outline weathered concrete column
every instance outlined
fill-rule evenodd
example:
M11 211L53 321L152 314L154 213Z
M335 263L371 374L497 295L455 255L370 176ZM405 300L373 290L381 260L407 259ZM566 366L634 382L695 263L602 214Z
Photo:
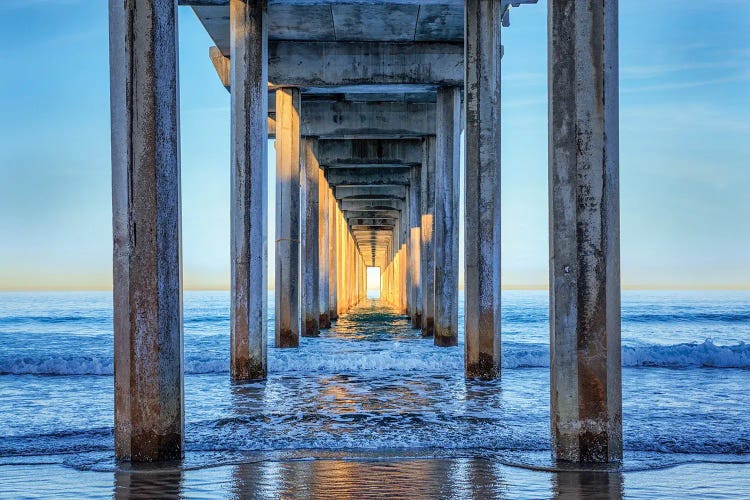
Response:
M300 267L299 263L300 243L300 119L301 100L299 89L293 88L283 88L276 91L276 206L276 251L275 312L275 347L295 347L299 346L300 326L299 314L300 286Z
M458 342L458 280L459 230L458 226L460 145L460 94L457 86L438 89L437 102L435 193L435 214L434 233L435 257L435 346L455 346Z
M402 215L403 219L401 225L401 253L400 257L401 283L402 296L401 305L402 313L407 315L408 307L408 296L410 287L410 283L408 279L408 247L409 225L408 204Z
M396 309L400 312L401 300L401 269L400 260L402 244L401 241L401 228L403 213L396 223L394 228L393 247L392 270L392 282L393 304Z
M350 307L354 307L357 303L357 287L356 264L356 246L353 237L350 232L349 241L350 255L349 259L350 279Z
M421 263L421 257L420 253L421 245L421 205L420 201L421 181L421 167L417 166L411 168L410 175L409 198L409 214L410 224L409 247L409 267L411 291L411 309L410 313L412 328L421 328L422 310L421 283L421 275L420 271Z
M304 146L302 156L304 160L303 191L304 195L303 212L304 222L301 227L303 249L301 261L303 283L301 292L302 324L302 336L319 336L319 318L320 314L319 293L319 254L319 189L318 180L320 168L317 159L317 140L313 138L306 138L302 141Z
M337 303L338 299L337 283L338 265L337 234L339 208L333 192L333 188L329 186L329 191L328 195L329 203L329 294L329 318L332 322L338 318L338 307Z
M177 37L177 7L174 1L155 3L143 0L113 2L109 4L113 215L115 434L115 453L118 460L151 461L180 459L183 452L184 413L183 406L180 167Z
M336 275L337 281L337 308L338 316L346 312L346 288L345 284L346 276L345 262L346 250L346 243L344 223L340 209L336 217L336 236L337 240L336 245L336 267L337 271Z
M421 171L421 246L420 254L421 260L422 318L422 334L426 337L434 336L435 272L435 257L433 236L435 197L435 138L430 136L423 139L423 157Z
M619 213L618 42L618 0L551 0L549 4L549 79L550 97L549 145L551 342L551 423L554 453L558 459L579 462L606 462L622 460Z
M266 1L248 2L241 0L230 0L231 72L232 85L231 96L231 200L230 204L231 262L231 300L230 321L231 343L231 377L236 380L244 380L265 378L267 373L267 125L268 108L267 87L267 36Z
M405 230L405 240L406 256L407 266L405 270L405 274L406 308L405 313L411 324L412 316L413 293L412 284L412 270L410 265L411 259L411 218L410 211L411 187L409 184L405 191L406 197L402 214L405 222L404 226ZM409 178L411 181L411 168L409 174Z
M319 216L318 220L319 234L319 273L318 277L319 283L319 328L330 328L331 324L330 317L329 292L329 218L330 211L329 194L329 187L322 168L319 167L318 171L319 201Z
M466 205L465 210L465 376L489 379L499 376L501 363L500 324L500 204L500 138L500 112L501 0L467 0L465 4L465 107L466 111L465 152Z

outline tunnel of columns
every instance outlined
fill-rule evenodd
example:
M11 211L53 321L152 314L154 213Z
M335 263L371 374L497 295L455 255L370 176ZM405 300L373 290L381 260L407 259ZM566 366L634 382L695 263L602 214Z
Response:
M465 292L464 354L466 378L498 379L501 370L500 285L500 92L501 30L508 26L510 9L536 0L331 1L327 0L179 0L193 9L215 44L208 52L221 82L231 94L231 378L240 381L267 377L267 252L276 253L274 348L298 347L302 336L314 336L365 298L367 267L380 268L381 299L404 315L440 348L458 344L459 166L462 134L465 166ZM551 427L553 454L558 460L578 462L618 462L622 457L620 350L617 55L617 0L548 0L550 122L549 126ZM182 457L184 427L182 349L179 123L176 0L110 2L114 274L115 386L115 445L117 458L141 462ZM268 138L276 138L276 238L268 242Z

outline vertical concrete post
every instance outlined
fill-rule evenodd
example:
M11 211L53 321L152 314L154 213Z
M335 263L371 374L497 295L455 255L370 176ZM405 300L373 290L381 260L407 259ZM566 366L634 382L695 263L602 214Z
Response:
M329 305L330 309L329 316L330 321L335 321L338 317L338 307L337 303L338 299L337 278L338 270L337 259L337 238L338 214L339 208L333 191L333 187L329 186L329 191L328 195L329 203L329 276Z
M249 2L242 0L230 0L230 31L231 71L231 192L230 196L231 284L230 334L231 340L231 377L236 380L263 379L267 373L267 121L268 114L267 81L267 1Z
M408 238L410 230L409 227L409 223L408 204L407 207L402 214L403 220L401 226L401 254L400 258L401 274L402 299L401 303L402 313L407 315L408 309L408 296L411 284L408 278Z
M618 63L618 0L551 0L549 4L549 70L550 108L549 137L551 369L551 422L553 449L557 459L578 462L606 462L622 460L621 370L620 317Z
M435 220L434 227L435 261L435 346L455 346L458 342L458 254L459 236L458 225L460 141L460 96L459 89L455 87L438 89L437 106L435 192Z
M299 346L300 326L299 306L300 296L300 219L300 121L301 101L299 89L293 88L283 88L276 91L276 206L276 269L275 292L275 347L295 347Z
M109 3L113 216L114 312L115 455L118 460L151 461L180 459L183 451L184 416L183 403L180 169L177 23L177 6L175 1L154 2L135 0L127 3L114 1Z
M422 321L422 335L426 337L434 336L435 272L435 257L433 236L434 230L435 184L435 138L430 136L423 139L423 150L421 172L421 247L420 253L421 261Z
M345 231L342 222L342 218L341 211L337 211L336 220L336 264L337 274L336 272L337 283L336 287L337 291L337 308L338 316L346 312L345 283L345 271L344 267L345 257Z
M329 216L330 212L329 195L329 187L322 168L318 167L319 199L319 220L318 224L319 230L319 274L318 278L319 282L319 328L330 328L329 281Z
M411 273L412 299L412 303L411 324L412 328L422 328L422 278L421 271L422 257L420 252L422 245L422 213L421 198L422 176L422 167L412 167L409 177L409 218L410 222L409 251L409 268Z
M304 145L303 153L304 165L303 187L304 197L303 214L304 219L301 229L303 248L301 263L303 284L302 289L302 336L319 336L319 318L320 314L319 291L319 226L319 189L318 180L320 168L317 159L317 139L307 138L302 141Z
M417 166L410 169L409 200L409 218L410 222L409 249L409 268L411 279L411 323L413 328L421 328L422 308L421 283L421 275L420 271L421 263L421 257L420 253L421 245L421 205L420 201L421 183L421 167Z
M367 264L364 257L360 252L359 258L360 266L360 300L362 301L367 299Z
M350 307L354 307L357 303L356 288L356 268L355 263L356 249L354 239L350 232L349 237L349 262L348 266L350 271Z
M411 235L411 224L410 205L411 191L410 186L407 186L403 214L405 223L404 226L406 230L405 235L406 260L407 264L405 271L406 308L405 313L411 324L412 316L412 310L411 310L413 302L412 291L412 269L410 265L411 257L411 245L410 241Z
M400 313L401 297L400 262L400 255L402 246L401 239L402 229L401 231L403 213L401 214L395 226L394 230L392 268L392 277L393 305Z
M465 376L489 379L499 376L501 363L500 324L500 161L500 110L501 0L466 0L465 7L465 113L466 118L465 141L465 177L466 181L465 234Z

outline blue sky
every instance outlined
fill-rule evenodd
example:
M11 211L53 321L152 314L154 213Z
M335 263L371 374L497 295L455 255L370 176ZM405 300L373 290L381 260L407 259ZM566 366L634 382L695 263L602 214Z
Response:
M621 225L623 286L634 288L750 288L750 2L739 0L688 2L681 0L624 0L620 2L621 126ZM1 0L0 5L0 233L0 289L74 289L111 287L111 189L110 185L107 2L103 0ZM548 255L547 186L546 1L512 11L510 28L503 31L503 282L506 287L545 287ZM186 288L227 288L229 276L229 95L219 83L207 55L211 42L189 8L180 8L180 46L184 277ZM273 208L274 148L269 147L269 197Z

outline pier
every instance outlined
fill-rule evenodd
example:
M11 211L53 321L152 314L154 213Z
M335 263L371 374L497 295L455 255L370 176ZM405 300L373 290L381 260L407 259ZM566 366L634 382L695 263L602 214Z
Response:
M276 255L274 348L299 348L300 336L314 336L366 298L367 267L380 268L381 298L405 316L437 350L458 344L460 145L464 141L465 189L465 377L491 380L501 376L501 190L501 34L532 0L178 0L110 1L110 40L114 262L115 449L118 460L147 461L179 459L183 453L184 431L179 104L177 6L190 5L215 44L206 50L217 71L217 83L231 92L231 281L230 374L237 382L267 377L268 251ZM550 304L550 388L552 451L557 460L584 463L622 460L620 325L617 0L548 0ZM268 242L268 138L276 139L276 239Z

